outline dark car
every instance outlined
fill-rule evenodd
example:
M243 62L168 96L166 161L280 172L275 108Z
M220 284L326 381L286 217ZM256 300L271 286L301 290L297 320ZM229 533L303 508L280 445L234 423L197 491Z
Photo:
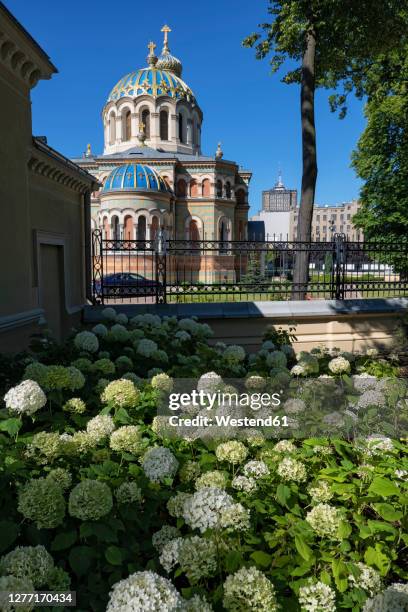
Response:
M107 297L122 296L134 297L143 296L151 296L156 294L156 290L161 284L154 280L149 279L137 273L120 272L106 275L103 277L103 281L95 281L95 289L97 293L103 293L103 295Z

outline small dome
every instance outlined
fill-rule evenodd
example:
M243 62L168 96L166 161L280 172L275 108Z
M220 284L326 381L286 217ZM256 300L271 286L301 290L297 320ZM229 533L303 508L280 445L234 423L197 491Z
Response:
M191 102L195 102L195 98L193 92L181 78L172 72L165 70L161 70L155 67L150 67L135 71L124 76L115 86L110 93L107 102L116 101L123 97L130 97L134 98L140 95L150 95L155 98L162 95L166 95L178 99L184 99Z
M171 189L167 185L163 178L151 167L147 165L134 163L130 163L121 165L110 172L103 186L102 192L119 191L142 191L151 190L168 193L171 193Z
M169 53L162 53L159 58L156 65L158 69L170 71L179 77L181 77L182 71L182 65L180 60L174 56Z

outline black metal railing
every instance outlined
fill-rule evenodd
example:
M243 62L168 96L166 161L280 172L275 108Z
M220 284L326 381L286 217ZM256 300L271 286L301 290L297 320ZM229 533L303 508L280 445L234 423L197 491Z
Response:
M296 299L300 294L306 299L336 299L390 297L408 296L408 241L389 242L383 240L360 242L349 242L344 235L335 235L332 241L322 242L267 241L167 240L161 235L153 240L114 240L104 239L100 230L93 230L93 294L95 303L131 302L136 303L218 302ZM307 283L295 285L293 277L297 258L307 256L309 273Z

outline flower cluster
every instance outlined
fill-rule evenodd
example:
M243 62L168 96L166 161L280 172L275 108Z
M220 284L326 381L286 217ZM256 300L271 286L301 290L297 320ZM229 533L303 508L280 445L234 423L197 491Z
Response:
M350 362L342 356L340 356L333 359L328 363L328 367L331 372L336 375L340 374L349 373L351 368Z
M144 357L148 358L152 357L154 353L158 350L158 346L157 343L152 340L146 338L141 340L137 343L137 347L136 349L138 354Z
M234 345L230 345L224 350L223 358L229 363L235 364L244 361L246 355L245 350L242 346Z
M202 474L195 482L195 488L198 490L204 487L216 487L222 489L226 488L227 484L227 479L224 473L217 470L209 471Z
M243 443L233 440L221 444L217 446L216 451L216 455L217 459L221 462L225 461L229 463L234 464L242 463L246 458L248 454L248 450Z
M337 508L325 503L319 503L307 513L306 520L319 537L327 537L335 539L338 539L338 531L341 521L341 516Z
M171 541L180 536L180 532L176 527L166 524L161 527L161 529L153 534L152 539L152 543L154 547L160 553L161 553L166 544Z
M367 600L364 605L363 612L405 612L408 608L408 584L393 583L381 593L372 598Z
M191 583L195 584L202 578L207 578L215 573L217 566L217 550L215 544L212 540L202 538L198 536L193 536L188 538L178 538L167 543L162 550L160 557L160 562L166 571L170 572L176 565L180 565L181 570L185 573Z
M98 338L95 333L87 331L83 331L76 334L74 340L74 344L77 349L81 351L85 351L91 353L96 353L99 348L99 343Z
M192 498L193 494L183 492L179 491L172 497L168 500L167 504L167 508L171 516L175 518L180 518L183 516L184 506L187 501Z
M96 444L106 438L114 431L115 427L114 421L110 415L105 415L101 414L94 417L88 421L86 428L89 437L93 439Z
M119 581L113 586L106 612L123 612L126 610L139 610L167 612L176 612L182 608L182 598L169 580L151 571L135 572L127 578Z
M63 406L63 410L75 414L81 414L85 412L86 410L86 405L84 401L82 399L78 398L70 398Z
M311 581L306 585L299 588L299 602L302 611L309 612L336 612L336 599L335 592L327 585L320 581L316 582Z
M233 574L229 575L224 582L224 592L223 605L226 610L236 612L276 612L278 609L274 587L272 583L264 574L254 567L242 568Z
M48 477L28 480L18 493L18 510L25 518L35 522L38 529L51 529L56 527L63 522L65 514L65 501L62 488L54 479Z
M38 383L32 380L24 380L23 382L9 390L4 397L4 399L6 406L10 411L19 415L25 414L29 416L43 408L47 401L46 395L44 393Z
M140 503L142 500L142 492L140 488L135 481L125 481L117 488L116 493L116 498L119 504L136 503Z
M247 476L238 475L233 478L231 485L234 489L248 493L249 493L255 490L257 486L255 479L246 477Z
M143 446L142 437L140 430L138 426L129 425L127 426L122 426L112 433L110 437L110 446L112 450L119 452L127 452L135 454L139 454L142 450Z
M74 517L84 520L97 520L110 512L113 505L112 495L109 486L103 482L89 479L85 479L77 484L72 490L69 496L68 506L69 514Z
M165 373L161 373L154 376L151 381L151 385L153 388L166 393L170 393L173 388L173 379Z
M173 454L168 448L162 447L155 447L148 450L144 456L142 462L143 469L147 477L153 482L162 482L167 478L173 478L177 471L179 463Z
M367 592L370 597L371 597L378 593L381 589L382 583L380 574L374 569L360 562L357 563L358 575L353 574L349 575L349 581L351 585L355 585L359 588Z
M284 480L299 482L304 482L307 478L307 473L306 468L304 464L296 460L289 457L285 457L278 465L277 470L277 474Z
M250 461L244 465L242 470L245 476L255 478L253 479L258 479L263 477L269 475L270 472L268 467L265 462L257 460L252 460L254 461Z
M36 546L18 547L0 558L0 572L3 574L8 574L20 579L26 579L32 582L35 588L41 587L46 585L48 581L54 565L52 557L42 544Z
M193 529L197 529L203 534L208 528L214 528L219 526L222 512L234 504L232 497L223 490L215 487L204 487L187 499L183 505L182 515L188 525Z
M323 503L331 500L333 496L333 494L327 481L320 480L316 485L309 488L309 492L311 499L313 503Z
M105 387L101 395L101 401L106 404L110 404L117 408L127 408L136 407L139 399L139 392L132 381L125 379L120 379L111 382Z

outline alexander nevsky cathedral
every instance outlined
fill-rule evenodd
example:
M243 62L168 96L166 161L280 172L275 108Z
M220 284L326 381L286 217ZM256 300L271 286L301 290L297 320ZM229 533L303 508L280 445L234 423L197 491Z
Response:
M97 178L102 185L101 189L92 196L92 228L100 228L105 239L153 240L160 230L169 239L245 240L247 236L248 187L252 173L239 167L235 162L224 160L220 144L213 156L204 156L201 151L201 137L203 113L191 89L182 79L182 63L170 53L168 40L169 26L163 26L164 39L163 48L160 57L155 56L155 43L149 43L148 66L125 75L112 89L102 112L104 131L104 153L99 156L92 153L90 145L83 157L73 160Z

